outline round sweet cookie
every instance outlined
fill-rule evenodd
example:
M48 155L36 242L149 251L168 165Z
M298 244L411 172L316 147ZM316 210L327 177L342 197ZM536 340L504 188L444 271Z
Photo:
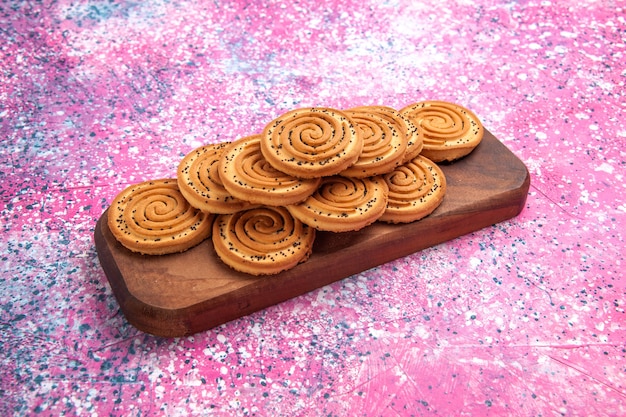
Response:
M109 209L107 223L113 235L120 243L131 251L149 255L159 255L182 252L200 243L211 235L213 215L192 207L179 190L176 177L149 181L129 186L115 197Z
M254 206L247 201L241 200L233 196L225 189L219 176L218 163L223 152L230 143L211 144L199 147L191 151L180 161L177 171L177 180L180 191L192 206L206 212L218 214L227 214L250 208Z
M482 124L476 115L465 107L450 102L434 101L424 101L409 105L400 110L401 114L415 124L423 136L424 145L421 154L435 162L453 161L469 154L482 140L484 133Z
M362 178L383 174L391 171L402 162L407 149L407 136L401 125L392 122L383 114L363 107L361 108L347 110L346 114L352 119L363 138L364 145L360 156L352 166L341 172L342 176Z
M387 208L379 220L391 223L409 223L424 218L433 212L442 203L446 190L446 178L440 167L435 163L421 155L397 168L383 177L389 188Z
M324 177L317 191L303 202L299 204L286 206L294 217L318 230L336 232L356 231L376 221L386 210L387 203L388 187L382 177L353 178L336 175L331 177Z
M423 147L423 138L418 128L410 121L406 118L396 109L388 106L378 105L372 105L370 106L361 106L349 109L353 111L365 111L374 113L386 119L396 128L400 131L402 136L406 138L406 151L402 163L406 162L419 155Z
M278 170L299 178L315 178L336 175L356 162L363 148L363 139L348 115L337 109L321 107L311 107L296 109L285 113L266 125L261 140L261 150L268 162Z
M232 214L218 215L214 222L212 239L216 253L225 264L238 271L254 275L271 275L287 270L308 259L311 253L316 231L293 217L285 207L277 207L263 206Z
M268 163L261 151L260 142L261 135L252 135L233 142L223 153L219 165L219 175L226 190L238 198L255 204L277 206L294 204L302 201L315 192L320 182L320 178L311 178L307 179L297 178L276 169Z

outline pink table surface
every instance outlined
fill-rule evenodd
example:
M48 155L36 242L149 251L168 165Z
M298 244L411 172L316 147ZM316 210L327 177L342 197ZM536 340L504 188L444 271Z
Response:
M626 414L626 280L624 276L626 209L626 145L626 4L622 1L453 1L358 0L277 2L173 1L128 2L62 1L7 1L0 3L0 222L2 229L0 291L0 415L95 415L402 416L416 415L613 416ZM259 131L269 120L292 108L309 106L346 107L378 103L398 108L425 99L449 100L469 107L528 167L532 181L525 209L518 217L397 260L208 331L184 338L166 339L143 334L126 322L99 263L93 240L94 224L115 195L129 183L174 175L179 158L201 144L226 141Z

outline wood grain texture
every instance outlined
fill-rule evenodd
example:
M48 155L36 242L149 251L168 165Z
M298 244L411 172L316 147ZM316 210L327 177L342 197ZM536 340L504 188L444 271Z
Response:
M439 164L446 175L448 187L443 203L429 216L419 221L404 225L374 224L356 232L338 233L318 232L312 255L308 261L278 275L266 277L255 277L232 270L220 261L214 251L210 239L183 253L159 256L150 256L133 253L119 244L108 229L105 212L98 222L94 234L99 260L123 312L130 323L142 331L160 336L177 337L200 332L302 294L373 267L514 217L520 213L524 206L530 182L529 174L524 164L487 130L482 142L469 156L450 164Z

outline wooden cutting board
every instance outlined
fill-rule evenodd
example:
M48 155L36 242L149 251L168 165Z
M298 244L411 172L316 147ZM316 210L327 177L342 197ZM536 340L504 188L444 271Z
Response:
M107 210L98 221L95 231L95 243L101 265L123 312L129 322L140 330L159 336L178 337L202 331L289 299L381 264L516 216L524 207L530 182L529 174L524 164L487 130L482 142L470 155L456 162L440 165L447 178L447 192L443 202L430 216L419 221L404 225L374 224L356 232L340 233L318 232L311 257L305 262L290 270L268 277L256 277L234 271L225 265L217 258L210 239L183 253L160 256L141 255L131 252L118 243L110 232L106 222Z

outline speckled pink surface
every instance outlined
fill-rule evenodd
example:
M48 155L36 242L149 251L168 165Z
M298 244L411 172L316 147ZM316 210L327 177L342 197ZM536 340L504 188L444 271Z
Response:
M7 1L0 3L0 225L2 229L0 291L0 415L102 415L409 416L414 415L617 416L626 414L626 280L624 276L626 215L626 46L626 10L624 1L417 1L169 2L58 1ZM180 158L194 147L255 133L278 114L295 107L320 106L343 108L365 104L383 104L397 108L426 98L453 101L472 109L489 129L527 165L532 181L525 209L518 217L373 269L251 315L184 339L164 339L141 333L126 322L98 261L93 239L94 224L115 195L131 182L172 175Z

